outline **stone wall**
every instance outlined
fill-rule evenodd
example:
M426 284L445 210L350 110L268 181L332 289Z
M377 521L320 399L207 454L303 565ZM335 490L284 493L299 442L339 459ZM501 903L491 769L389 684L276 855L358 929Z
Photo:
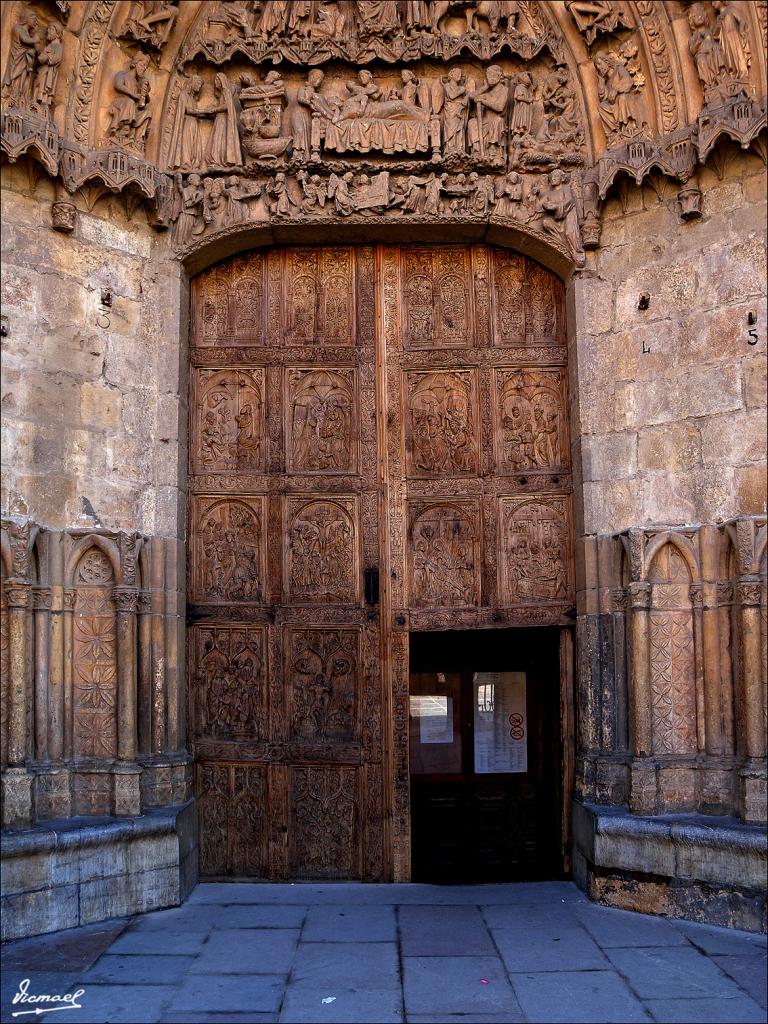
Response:
M637 187L624 178L604 209L600 249L588 255L587 269L573 284L575 351L572 372L574 466L582 465L584 535L609 533L651 523L684 524L721 521L738 515L766 513L766 343L765 339L766 211L765 162L729 144L720 148L699 175L703 195L701 219L681 221L677 187L663 179ZM756 314L758 345L750 345L748 313ZM638 308L641 295L648 295L648 309Z
M150 228L141 205L128 217L125 197L112 197L98 184L78 195L77 224L71 235L51 230L52 183L36 174L34 165L3 167L3 361L3 452L2 509L54 528L100 524L110 528L138 530L154 536L177 537L183 520L185 461L178 450L186 428L186 365L184 354L188 302L185 277L178 262L165 259L164 239Z

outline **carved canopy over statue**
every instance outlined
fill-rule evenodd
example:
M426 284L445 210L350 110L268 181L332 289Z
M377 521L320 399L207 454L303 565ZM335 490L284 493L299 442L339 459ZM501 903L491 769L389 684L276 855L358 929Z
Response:
M63 5L44 0L3 4L2 150L12 161L30 152L72 192L91 179L113 190L133 189L153 205L155 222L183 249L214 233L274 219L499 219L538 235L577 262L584 248L598 245L600 201L622 171L640 181L652 168L689 183L699 154L707 154L723 134L749 147L764 124L766 4L731 0L697 0L673 5L651 0L566 0L259 0L123 0ZM686 192L683 216L696 216L700 208L693 185ZM59 200L56 227L71 231L74 213L63 215ZM689 113L698 101L702 115L691 125Z

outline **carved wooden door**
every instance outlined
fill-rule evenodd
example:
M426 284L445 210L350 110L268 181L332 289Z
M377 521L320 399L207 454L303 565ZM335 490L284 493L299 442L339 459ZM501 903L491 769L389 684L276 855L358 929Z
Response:
M189 695L200 826L200 870L207 877L383 878L380 628L375 594L364 589L365 569L379 566L379 488L376 439L374 249L334 247L273 250L236 257L205 272L194 282L191 340L189 611Z

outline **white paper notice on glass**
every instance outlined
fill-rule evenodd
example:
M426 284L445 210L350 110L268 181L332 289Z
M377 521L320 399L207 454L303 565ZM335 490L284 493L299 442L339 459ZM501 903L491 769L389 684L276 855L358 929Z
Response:
M419 741L423 744L449 744L453 742L453 701L451 697L439 695L410 696L410 714L412 718L418 718L419 724Z
M527 739L526 676L525 672L474 673L473 687L474 705L474 769L476 773L518 773L527 771Z

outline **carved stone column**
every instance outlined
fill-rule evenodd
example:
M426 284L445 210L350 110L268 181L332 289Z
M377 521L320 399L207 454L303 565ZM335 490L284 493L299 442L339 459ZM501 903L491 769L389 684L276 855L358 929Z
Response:
M694 654L694 672L697 750L701 754L706 748L706 726L707 716L704 677L705 673L704 662L703 619L703 591L701 583L692 583L689 588L689 594L692 610Z
M116 815L134 815L140 813L140 769L136 763L137 749L137 668L136 617L138 594L136 587L115 587L113 593L116 609L117 659L118 681L118 763L114 769L115 791L114 795L115 811Z
M652 730L650 662L649 653L649 611L651 591L651 585L646 582L629 583L628 592L630 607L629 710L631 751L637 756L649 756L652 751Z
M746 755L750 758L764 757L766 753L766 744L763 718L760 607L760 580L744 579L737 584L737 594L740 607L743 656L743 685L744 731L743 744Z
M35 759L40 760L47 760L49 756L48 729L49 725L49 647L51 604L51 590L47 588L33 588L32 595L34 614L34 631L35 641L34 664L34 705Z
M20 827L31 823L32 809L32 776L27 773L25 765L28 745L27 728L27 665L31 653L27 649L27 618L30 601L30 584L10 579L6 584L5 592L8 610L9 676L8 701L8 767L2 778L3 804L3 826Z
M731 631L731 620L733 597L733 585L729 582L717 583L718 627L718 656L720 667L720 679L723 713L724 747L726 753L731 754L735 751L733 705L733 674L732 661L733 657Z
M74 742L73 717L73 616L77 594L74 588L65 588L63 592L62 632L63 636L63 701L64 723L64 759L71 759L73 755Z
M147 755L152 748L151 736L152 722L152 696L153 686L151 632L151 594L142 591L138 596L138 718L138 749L140 754Z

